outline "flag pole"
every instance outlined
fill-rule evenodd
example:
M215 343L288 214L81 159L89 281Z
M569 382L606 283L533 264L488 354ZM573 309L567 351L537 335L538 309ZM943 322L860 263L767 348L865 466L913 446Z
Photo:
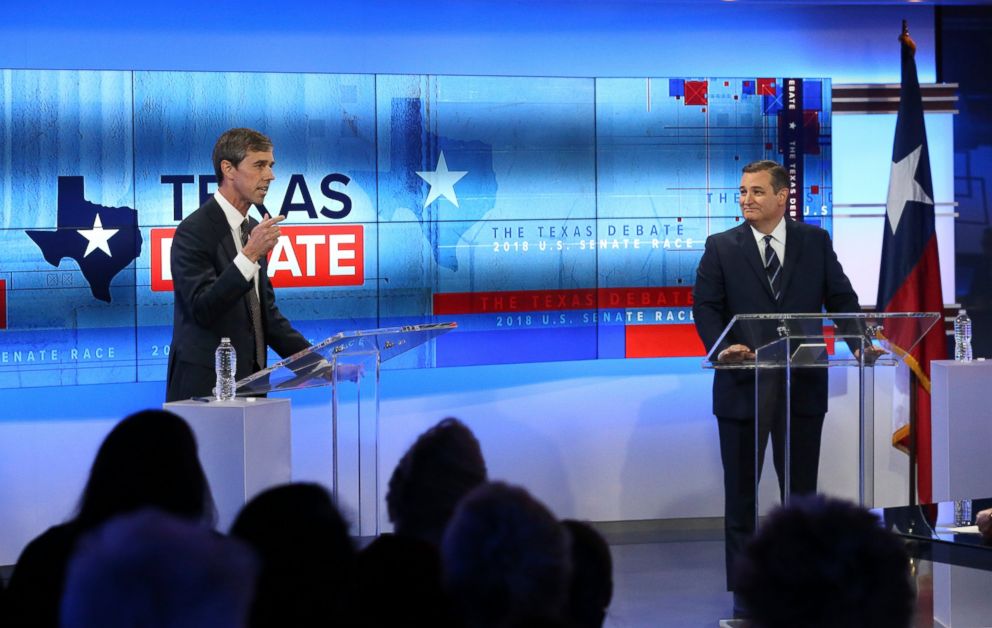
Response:
M909 497L908 505L917 505L917 475L918 471L917 458L918 423L918 392L920 384L918 377L913 369L909 369L909 440L909 475Z

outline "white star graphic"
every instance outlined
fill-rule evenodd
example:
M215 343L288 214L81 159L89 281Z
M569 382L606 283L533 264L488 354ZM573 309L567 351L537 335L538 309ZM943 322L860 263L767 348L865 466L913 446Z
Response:
M419 171L415 173L430 185L428 196L424 203L424 208L438 198L444 196L458 208L458 202L453 185L466 175L469 171L449 171L442 150L435 171Z
M789 128L792 130L796 129L797 126L795 122L790 122L789 124Z
M113 236L120 230L118 229L104 229L99 215L97 213L92 229L77 229L78 233L88 241L87 247L84 253L84 257L86 257L95 250L99 249L105 252L108 257L112 257L108 241Z
M915 201L932 205L933 201L926 193L916 180L915 177L922 150L922 144L900 161L892 163L886 207L888 221L891 231L895 233L908 201Z

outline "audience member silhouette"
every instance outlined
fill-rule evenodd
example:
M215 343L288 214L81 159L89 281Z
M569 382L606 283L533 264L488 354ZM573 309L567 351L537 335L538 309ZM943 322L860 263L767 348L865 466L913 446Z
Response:
M204 527L153 509L148 509L115 518L81 538L67 571L61 613L61 628L243 628L246 624L258 567L256 558L246 545L222 536Z
M441 548L444 586L466 628L516 628L561 625L570 574L569 547L565 530L546 508L523 489L498 482L483 485L473 490L459 505L444 535Z
M184 420L168 411L147 410L128 416L114 427L99 448L78 506L76 516L68 522L52 527L27 545L14 568L5 597L5 625L33 627L53 627L58 625L59 607L67 565L79 537L115 516L147 507L154 507L191 521L213 525L216 515L209 487L198 457L194 435Z
M571 563L572 569L565 615L567 625L573 628L601 628L605 621L607 610L611 602L613 593L612 562L609 546L603 537L587 523L574 520L563 520L562 524L570 537Z
M914 602L908 557L901 541L882 526L876 516L864 509L843 501L814 495L794 498L790 504L773 512L749 544L738 572L739 591L752 615L752 628L838 628L905 628L910 625Z
M395 534L382 534L359 554L357 579L358 625L363 627L394 626L439 628L454 625L451 606L441 588L441 571L438 547L444 530L460 499L486 480L487 472L479 443L467 426L453 418L446 418L422 434L402 457L391 477L386 498L389 516L395 527Z
M468 427L455 418L446 418L421 435L399 461L389 481L386 500L389 517L397 534L421 539L438 547L443 533L459 502L468 492L486 481L487 471L480 444Z
M419 539L384 533L358 554L356 578L356 626L363 628L376 628L388 626L401 626L405 628L453 628L458 626L449 601L441 587L441 567L438 549Z
M239 513L231 528L231 535L244 541L254 548L261 560L261 569L251 610L249 625L253 628L327 626L352 626L348 609L352 592L355 551L348 533L348 527L326 490L320 485L309 483L292 483L271 488L254 497Z

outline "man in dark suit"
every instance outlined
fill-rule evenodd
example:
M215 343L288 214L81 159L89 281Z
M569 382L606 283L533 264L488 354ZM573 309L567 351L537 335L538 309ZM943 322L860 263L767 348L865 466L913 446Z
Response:
M744 167L740 188L740 203L745 224L709 237L697 270L693 310L697 331L708 350L713 349L726 325L736 314L789 313L860 312L857 296L837 259L827 231L785 217L789 188L787 171L774 161L758 161ZM727 588L734 591L734 567L755 527L755 373L753 369L717 369L714 376L713 411L717 418L724 475ZM810 368L792 371L791 470L791 493L798 494L816 492L822 424L827 407L827 369ZM773 456L780 492L784 492L785 424L783 385L782 373L765 370L761 375L758 450L759 475L769 434L772 438ZM723 339L715 354L720 362L738 362L755 359L755 349L777 338L777 320L769 324L740 328L738 336ZM747 614L735 593L735 615Z
M210 395L215 382L214 353L222 337L229 337L237 353L236 380L266 367L266 347L270 346L281 356L285 357L309 347L308 341L292 327L276 306L274 292L266 271L266 256L280 237L279 224L286 216L270 217L262 204L274 175L273 143L264 135L249 129L240 128L227 131L218 139L213 152L213 163L219 186L214 196L180 223L174 236L171 253L171 268L175 294L174 328L168 367L166 399L170 401ZM247 216L253 204L264 218L261 222Z

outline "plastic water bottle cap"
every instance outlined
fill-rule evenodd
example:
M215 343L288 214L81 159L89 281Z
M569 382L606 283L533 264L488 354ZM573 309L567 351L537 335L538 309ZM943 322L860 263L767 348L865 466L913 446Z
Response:
M967 313L966 309L962 309L959 311L959 315L963 315L967 314Z
M222 337L221 340L222 343L227 342L229 343L230 342L230 338L228 337Z

